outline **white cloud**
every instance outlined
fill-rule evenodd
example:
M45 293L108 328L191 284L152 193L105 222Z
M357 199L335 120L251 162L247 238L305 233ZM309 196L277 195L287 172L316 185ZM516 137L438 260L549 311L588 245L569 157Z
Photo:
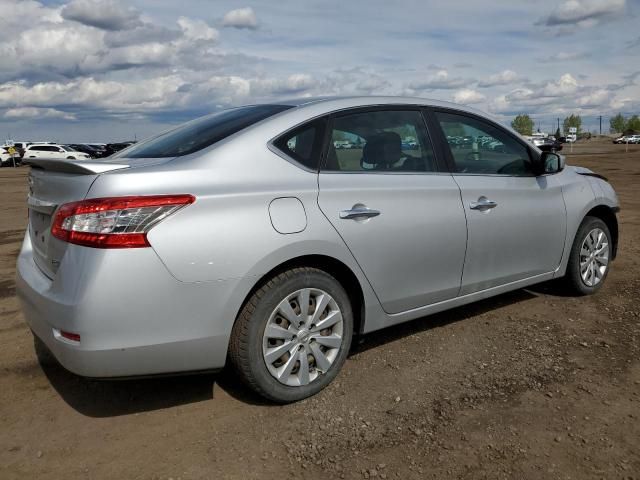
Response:
M486 97L482 94L474 90L470 89L462 89L455 92L453 96L453 102L461 104L476 104L484 101Z
M285 95L283 96L299 95L319 85L310 75L304 74L293 74L284 78L256 78L251 81L251 93L259 97L266 97L274 95Z
M90 26L106 30L124 30L132 28L140 24L139 12L117 0L72 0L62 8L61 13L62 17L68 20L72 20Z
M579 88L577 80L569 73L567 73L562 75L558 81L548 82L541 91L540 95L552 97L556 97L575 93Z
M57 72L77 69L81 62L89 55L96 54L100 51L103 33L94 29L79 25L57 24L46 24L23 31L13 42L4 44L7 49L7 55L3 55L4 61L9 63L3 67L0 61L0 69L7 68L48 67Z
M622 12L626 4L626 0L565 0L545 19L541 22L548 26L580 25L578 26L588 27L592 26L603 20L608 19Z
M192 40L217 41L219 34L217 30L211 27L204 21L197 19L192 19L185 17L179 17L177 22L183 32L185 37Z
M278 15L270 15L267 30L249 7L225 13L224 7L212 2L204 17L201 8L189 2L152 2L148 0L0 0L4 24L20 26L0 30L0 123L22 118L25 126L29 113L39 112L30 118L58 118L40 125L65 125L64 118L78 117L70 133L89 123L114 125L114 118L136 124L163 125L224 106L275 101L285 98L330 95L419 95L470 103L508 116L512 111L551 116L562 111L590 112L592 116L620 110L626 114L637 113L640 88L635 76L631 47L638 35L632 15L621 17L624 2L581 0L577 2L587 18L572 17L570 1L558 0L559 9L545 11L555 24L542 29L531 26L531 19L542 15L539 7L530 3L514 4L508 15L494 2L466 5L469 13L454 30L445 21L459 6L443 3L431 8L416 4L415 15L403 16L403 33L395 36L388 29L398 12L394 6L380 3L375 12L362 8L362 4L343 3L344 15L285 0ZM620 48L607 51L606 65L596 62L603 44L600 32L558 40L548 33L604 20L617 22L606 30L607 42ZM426 9L443 33L424 36L423 14ZM262 28L253 35L237 35L221 27ZM510 45L507 54L491 54L496 43ZM426 41L431 47L427 58L420 54ZM201 19L220 18L219 27ZM499 20L501 29L490 28ZM503 34L515 30L522 35ZM130 9L134 2L141 11ZM348 20L357 14L358 22ZM312 15L317 21L305 22Z
M568 62L588 58L592 55L588 52L571 52L561 51L552 55L546 56L539 59L539 61L546 63L555 62Z
M222 23L223 27L229 27L243 29L241 28L252 29L256 29L258 26L257 18L255 13L251 7L246 7L232 10L226 13L223 18Z
M67 120L77 120L76 115L52 108L22 107L8 109L6 110L3 116L9 119L32 119L36 120L41 119L59 118Z
M492 75L487 79L478 83L478 87L490 87L495 86L512 84L523 79L515 72L511 70L507 69L499 73Z
M616 92L609 88L580 84L569 72L560 76L560 78L529 87L516 88L505 94L499 95L489 102L488 108L491 112L506 114L513 114L517 112L527 112L531 114L537 114L541 113L549 115L574 113L595 115L607 112L622 104L616 100Z
M583 108L596 108L608 104L611 100L614 93L610 91L605 89L597 89L592 92L583 94L578 96L576 101L577 105Z
M67 82L48 82L40 83L30 86L22 82L6 83L0 86L0 107L20 108L24 105L45 108L51 104L80 106L90 109L102 108L112 110L129 111L133 109L144 111L165 107L178 103L179 97L176 93L179 86L183 83L180 77L173 75L124 83L115 81L102 81L88 78Z
M142 67L148 68L171 65L175 67L191 65L189 69L219 66L228 60L223 53L212 49L219 36L219 32L201 20L184 17L179 17L174 28L156 26L144 22L131 30L108 31L68 21L38 23L32 21L20 34L0 43L0 76L4 71L20 78L37 71L39 77L56 78L59 74L69 78L85 75L108 74L122 69Z
M469 82L469 81L459 77L451 77L448 72L449 71L442 69L444 70L438 70L435 74L429 75L425 78L421 80L415 81L409 84L410 89L419 91L422 90L450 89L454 89L466 86Z

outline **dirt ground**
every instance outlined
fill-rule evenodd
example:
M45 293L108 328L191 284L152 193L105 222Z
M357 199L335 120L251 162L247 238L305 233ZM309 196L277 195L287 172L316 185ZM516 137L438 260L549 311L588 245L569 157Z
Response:
M19 310L14 287L14 265L26 222L25 196L27 168L0 170L0 455L0 479L63 478L189 479L204 478L278 479L285 478L377 478L640 479L640 209L640 146L613 145L600 140L575 145L572 155L566 148L569 164L586 166L608 177L621 197L621 247L604 288L595 297L577 298L556 295L549 284L518 291L369 335L360 340L335 383L315 397L290 406L267 405L238 385L232 374L99 383L79 378L57 367L42 368L35 358L30 333Z

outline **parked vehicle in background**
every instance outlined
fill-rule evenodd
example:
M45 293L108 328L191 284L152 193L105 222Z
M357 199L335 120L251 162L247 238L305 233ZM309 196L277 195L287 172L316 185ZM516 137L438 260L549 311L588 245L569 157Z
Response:
M562 150L562 144L558 141L549 137L534 137L529 141L541 150L546 151L554 152Z
M86 143L82 145L84 145L88 147L89 148L94 149L96 153L94 158L101 158L105 156L106 156L106 144L102 143Z
M620 144L628 142L627 141L627 136L623 136L625 135L618 137L613 140L612 143L616 144Z
M635 134L627 137L627 143L634 144L640 144L640 135L636 134Z
M604 283L618 247L617 197L609 182L585 168L566 166L562 156L543 151L475 109L440 101L390 97L355 97L248 106L227 110L195 120L114 155L107 163L30 159L29 225L17 263L16 289L39 351L49 349L68 370L90 377L114 377L222 369L228 358L242 381L267 399L284 404L316 394L334 379L348 356L353 334L366 333L544 281L559 278L576 295L594 294ZM334 142L346 138L363 139L363 149L337 149ZM402 137L415 139L417 148L407 152L402 149Z
M69 144L65 146L75 151L82 152L88 154L92 158L98 158L101 156L101 152L97 149L85 144Z
M53 159L82 160L90 159L90 156L86 153L75 150L68 146L53 144L31 144L26 149L23 158L28 159L46 158Z
M136 142L122 142L118 143L114 143L106 144L105 149L103 153L103 157L107 157L112 155L134 144Z

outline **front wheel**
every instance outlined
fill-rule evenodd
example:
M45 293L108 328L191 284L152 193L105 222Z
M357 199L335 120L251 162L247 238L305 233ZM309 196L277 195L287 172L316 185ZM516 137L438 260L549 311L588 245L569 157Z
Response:
M576 235L570 254L565 277L565 284L572 292L581 295L586 295L594 293L602 287L608 273L612 250L611 237L608 227L601 219L594 217L585 217Z
M321 270L303 267L291 269L273 277L254 293L244 306L233 328L229 349L230 361L242 379L249 387L262 396L277 403L288 403L297 401L319 392L333 380L346 360L350 348L353 331L353 316L349 298L341 284L334 277Z

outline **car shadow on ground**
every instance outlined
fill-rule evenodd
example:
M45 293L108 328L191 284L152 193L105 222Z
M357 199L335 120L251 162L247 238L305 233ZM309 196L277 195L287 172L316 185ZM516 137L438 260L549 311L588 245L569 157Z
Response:
M267 406L275 406L255 394L239 382L230 368L216 374L201 374L104 381L82 378L67 371L56 363L42 366L44 372L51 384L69 406L84 415L97 418L110 417L152 411L215 399L215 392L220 389L233 398L247 404ZM354 355L423 331L441 327L479 315L509 305L535 298L537 294L531 290L518 290L484 300L357 337L349 355Z
M522 302L537 297L536 293L529 289L522 289L503 294L462 306L383 329L356 338L352 347L350 355L354 355L368 350L424 331L446 326L450 324L465 320L502 307Z
M50 363L41 366L50 383L68 405L78 412L86 416L99 418L125 415L157 410L209 400L213 399L213 391L216 378L213 374L206 374L115 380L96 380L80 377L68 371L58 364Z

